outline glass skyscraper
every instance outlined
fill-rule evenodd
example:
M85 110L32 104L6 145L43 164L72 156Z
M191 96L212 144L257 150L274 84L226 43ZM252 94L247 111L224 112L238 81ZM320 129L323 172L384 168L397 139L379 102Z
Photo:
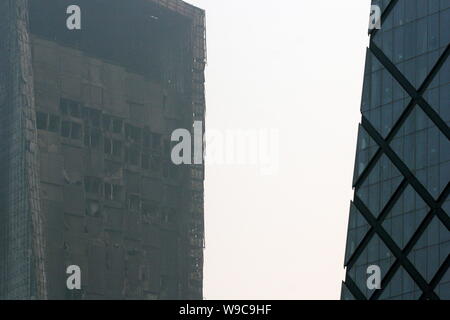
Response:
M370 30L370 45L367 52L361 108L362 120L359 129L353 184L355 190L354 199L351 203L345 259L346 279L342 286L342 299L450 299L450 231L450 201L449 197L450 159L450 60L450 0L386 0L372 2L382 9L381 29ZM378 266L381 271L381 289L369 289L367 282L371 275L368 271L368 266Z

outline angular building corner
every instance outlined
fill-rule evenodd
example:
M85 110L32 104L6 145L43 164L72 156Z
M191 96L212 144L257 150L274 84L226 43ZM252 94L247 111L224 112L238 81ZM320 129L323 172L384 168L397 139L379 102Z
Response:
M177 128L191 129L195 120L205 122L204 72L206 63L205 12L180 0L57 0L6 0L0 2L0 110L1 114L0 139L0 299L203 299L204 210L203 203L204 165L174 166L170 160L171 134ZM67 17L66 8L75 4L81 8L83 16L82 30L67 30L65 22ZM81 290L68 290L66 268L75 264L81 268Z
M351 203L345 257L346 277L342 287L341 298L345 300L367 300L390 299L394 300L437 299L450 299L450 201L449 197L450 187L450 60L450 0L379 0L372 3L382 8L381 29L370 30L370 45L367 52L361 108L362 120L359 128L353 185L355 190L354 199ZM372 273L368 272L369 266L378 266L381 272L381 287L376 289L369 285Z

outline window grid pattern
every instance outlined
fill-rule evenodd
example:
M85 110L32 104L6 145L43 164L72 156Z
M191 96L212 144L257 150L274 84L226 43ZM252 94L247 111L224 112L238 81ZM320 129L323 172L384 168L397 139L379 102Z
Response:
M361 107L362 121L358 142L354 177L355 197L351 205L345 263L347 275L342 287L342 299L449 299L450 234L449 207L448 195L450 191L448 158L450 131L448 125L450 108L449 89L449 24L450 0L393 0L388 2L373 0L373 4L382 4L382 30L372 30L370 46L367 53L362 103ZM368 265L378 265L382 272L381 290L369 290L366 283L368 278L367 269ZM355 222L358 215L362 215L367 222L358 224L365 234L357 234L358 226Z

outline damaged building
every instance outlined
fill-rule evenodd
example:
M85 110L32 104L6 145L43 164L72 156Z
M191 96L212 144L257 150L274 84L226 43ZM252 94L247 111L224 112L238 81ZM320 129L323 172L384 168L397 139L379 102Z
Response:
M203 193L204 167L200 165L174 166L171 161L171 133L178 128L192 129L193 121L205 121L204 74L206 59L204 11L179 0L7 0L0 2L0 159L0 299L202 299L204 230ZM68 266L79 266L81 271L81 290L69 290L66 285ZM69 30L66 25L69 5L77 5L81 10L81 30Z

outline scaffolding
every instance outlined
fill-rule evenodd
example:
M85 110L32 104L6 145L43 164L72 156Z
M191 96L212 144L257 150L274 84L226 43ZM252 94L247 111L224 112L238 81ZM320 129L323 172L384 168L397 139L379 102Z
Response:
M28 0L10 0L1 2L0 8L1 22L0 43L5 47L0 49L0 86L1 90L0 107L2 114L1 136L2 146L0 152L2 161L0 171L1 180L0 219L1 230L0 249L0 299L46 299L46 286L44 264L42 228L40 209L38 182L38 155L34 97L33 78L28 29Z
M204 10L195 7L180 0L154 0L160 5L191 19L192 23L189 42L192 50L192 85L191 90L192 122L201 121L203 125L203 134L205 131L205 116L206 112L205 93L205 81L204 72L207 61L206 32L206 22ZM192 165L190 174L191 184L190 188L191 192L189 219L188 223L189 265L188 285L189 297L193 299L203 299L202 287L203 279L203 251L205 247L204 212L204 182L205 172L204 165Z

